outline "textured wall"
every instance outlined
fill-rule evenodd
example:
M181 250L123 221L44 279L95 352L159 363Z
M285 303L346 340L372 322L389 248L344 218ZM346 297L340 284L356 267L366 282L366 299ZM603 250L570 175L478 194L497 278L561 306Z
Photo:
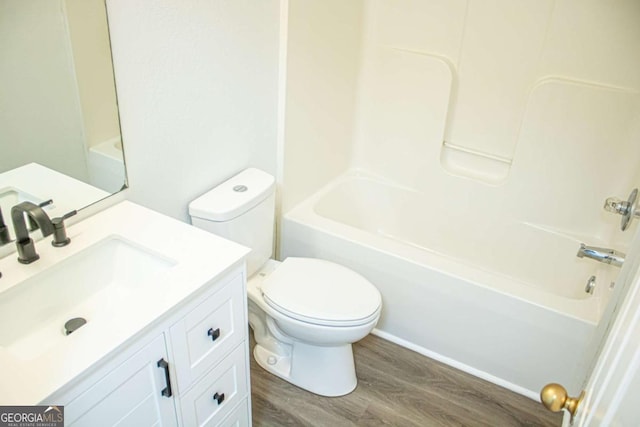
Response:
M183 1L163 0L107 0L127 168L131 186L128 199L187 222L189 201L248 166L255 166L275 174L276 140L278 34L279 4L277 0L254 1L248 0L187 0Z

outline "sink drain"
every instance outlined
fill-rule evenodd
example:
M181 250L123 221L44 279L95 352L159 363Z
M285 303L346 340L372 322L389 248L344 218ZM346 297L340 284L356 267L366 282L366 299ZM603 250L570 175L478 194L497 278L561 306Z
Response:
M67 321L64 326L64 330L66 335L68 335L74 332L81 327L87 323L86 319L79 317L77 318L73 318Z

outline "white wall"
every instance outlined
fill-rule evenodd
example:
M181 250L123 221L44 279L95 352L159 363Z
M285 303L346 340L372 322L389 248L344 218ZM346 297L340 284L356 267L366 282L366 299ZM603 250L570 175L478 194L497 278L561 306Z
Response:
M139 0L107 0L126 160L130 186L129 199L175 218L188 221L187 203L220 182L249 166L255 166L275 174L279 7L278 0L253 1L249 0Z
M359 0L326 0L318 1L296 0L285 0L282 7L287 7L288 19L283 25L287 25L282 44L286 46L286 58L282 66L286 68L286 81L279 83L287 86L284 100L284 149L280 167L282 168L282 212L286 211L336 176L348 169L350 163L355 112L355 94L361 49L363 2Z
M8 170L32 162L36 162L86 182L88 178L85 154L82 116L74 73L68 30L64 14L62 0L55 0L36 2L26 2L22 0L5 0L0 3L0 78L3 82L0 98L0 139L2 143L2 151L0 155L0 171Z

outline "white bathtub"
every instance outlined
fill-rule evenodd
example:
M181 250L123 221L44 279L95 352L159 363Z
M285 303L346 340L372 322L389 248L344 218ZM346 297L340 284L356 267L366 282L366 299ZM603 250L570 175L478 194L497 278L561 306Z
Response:
M464 200L448 204L420 193L393 185L358 172L351 172L331 183L284 215L281 226L280 255L318 257L343 264L363 274L379 288L383 296L383 313L375 334L535 399L541 387L548 382L560 382L570 389L577 389L584 378L591 354L586 354L609 292L608 286L618 272L615 268L575 257L580 241L535 225L512 220L497 206L464 206ZM598 285L592 296L583 290L590 275L596 275Z
M90 183L95 186L111 193L115 193L121 190L126 183L126 175L123 150L122 143L119 135L89 148L87 155Z

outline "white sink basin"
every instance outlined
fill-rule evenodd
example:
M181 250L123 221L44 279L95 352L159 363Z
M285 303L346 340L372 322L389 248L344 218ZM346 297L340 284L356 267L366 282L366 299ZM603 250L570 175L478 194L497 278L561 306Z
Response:
M65 322L73 318L82 317L88 322L75 333L81 333L83 327L88 329L92 322L116 314L125 301L141 290L152 292L148 287L154 278L171 268L176 262L156 254L152 251L129 242L119 236L111 236L87 248L0 294L0 346L21 360L32 360L67 339L64 329Z

